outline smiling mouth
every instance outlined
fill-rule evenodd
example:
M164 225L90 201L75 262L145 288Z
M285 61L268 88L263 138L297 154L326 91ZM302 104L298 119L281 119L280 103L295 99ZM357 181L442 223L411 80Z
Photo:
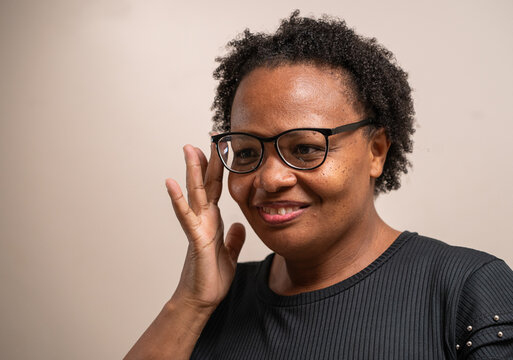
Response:
M295 206L293 207L283 207L277 208L267 207L263 207L261 208L264 213L271 215L284 215L292 213L299 210L300 208L299 206Z
M263 220L267 223L272 225L283 224L289 222L298 217L305 211L308 206L283 206L277 207L259 206L257 208L260 215Z

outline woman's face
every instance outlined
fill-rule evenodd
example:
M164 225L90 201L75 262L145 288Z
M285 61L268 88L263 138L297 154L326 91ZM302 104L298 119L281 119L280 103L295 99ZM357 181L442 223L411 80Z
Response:
M271 143L266 143L263 162L257 170L248 174L229 174L228 184L230 193L241 209L256 233L269 248L286 258L301 259L328 251L356 226L364 221L366 215L373 206L373 179L381 174L383 159L377 160L372 139L364 134L363 128L351 132L338 134L330 137L329 151L326 160L322 166L313 170L304 171L292 169L282 162ZM352 92L345 85L346 79L341 72L312 65L294 64L270 68L260 67L249 73L242 81L236 93L232 107L231 120L231 131L240 131L268 137L293 128L307 127L330 128L362 120L364 115Z

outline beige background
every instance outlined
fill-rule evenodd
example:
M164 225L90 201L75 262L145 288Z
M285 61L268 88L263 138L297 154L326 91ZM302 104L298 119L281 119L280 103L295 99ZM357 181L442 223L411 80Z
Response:
M169 176L184 182L182 144L191 142L207 150L214 85L211 74L215 66L214 57L223 53L223 45L242 29L271 30L296 7L308 14L328 13L342 17L362 34L373 36L395 53L400 64L410 73L418 119L413 171L404 179L401 191L378 198L379 211L391 225L496 254L513 266L513 245L510 231L513 211L511 145L513 126L511 107L513 91L512 2L508 0L476 1L431 1L414 5L412 1L221 1L215 2L131 1L38 1L0 0L0 283L0 355L1 359L121 359L157 313L176 286L187 242L174 218L163 182ZM269 252L250 231L241 259L260 259ZM221 203L226 224L243 218L227 195Z

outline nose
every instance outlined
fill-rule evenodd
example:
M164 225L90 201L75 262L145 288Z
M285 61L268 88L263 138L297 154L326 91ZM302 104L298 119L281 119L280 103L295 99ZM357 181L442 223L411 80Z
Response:
M293 169L284 163L276 152L275 147L269 147L266 152L259 167L255 171L255 176L253 185L257 189L261 189L267 192L277 192L286 188L294 186L297 182L297 179Z

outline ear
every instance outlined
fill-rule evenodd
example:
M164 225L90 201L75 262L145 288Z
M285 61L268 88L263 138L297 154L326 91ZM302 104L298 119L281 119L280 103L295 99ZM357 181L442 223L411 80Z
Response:
M372 134L369 142L370 168L370 176L375 179L379 177L382 173L387 153L391 143L386 133L384 128L379 128Z

